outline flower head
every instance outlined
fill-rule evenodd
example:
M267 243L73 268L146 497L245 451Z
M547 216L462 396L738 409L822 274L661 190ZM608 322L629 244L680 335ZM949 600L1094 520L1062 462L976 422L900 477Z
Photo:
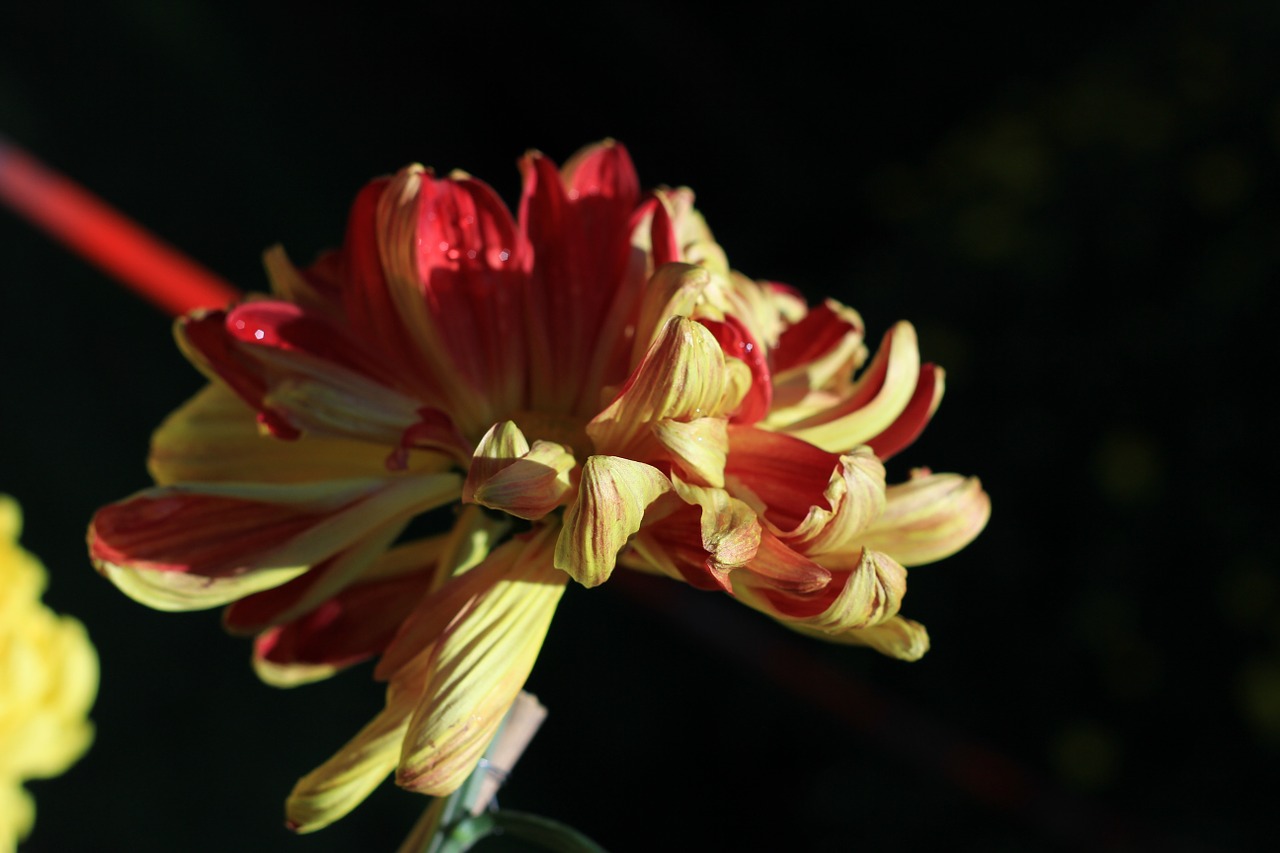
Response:
M523 194L514 218L488 186L459 171L441 179L417 165L368 185L355 200L343 248L300 270L277 248L266 255L274 295L179 320L177 342L212 383L162 424L154 436L150 464L157 485L98 512L88 538L95 565L129 595L156 608L182 610L224 605L227 628L255 636L255 665L264 680L283 685L303 683L372 656L388 686L385 710L327 763L300 781L287 805L292 826L313 830L345 814L391 771L401 786L431 794L449 793L469 774L529 673L566 582L598 586L620 565L726 592L798 631L914 660L928 648L923 627L898 615L908 566L957 551L983 528L990 505L976 480L919 471L907 485L886 488L882 460L909 444L936 410L943 388L942 370L920 363L913 327L898 323L869 361L858 314L831 300L811 310L793 289L733 273L685 189L643 193L623 146L608 142L588 147L560 168L536 152L522 158ZM448 534L400 543L413 516L457 501L464 506Z
M21 785L25 780L60 775L87 750L94 732L86 716L98 690L98 659L82 625L75 619L54 614L39 601L46 582L45 570L38 560L18 545L22 516L15 500L0 494L0 850L12 850L31 830L35 815L34 802Z

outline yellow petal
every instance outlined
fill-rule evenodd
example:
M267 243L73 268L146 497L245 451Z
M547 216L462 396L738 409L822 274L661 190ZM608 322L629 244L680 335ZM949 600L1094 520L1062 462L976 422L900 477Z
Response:
M322 765L299 780L286 801L287 825L296 832L307 833L323 828L344 816L362 802L396 767L410 719L420 699L429 668L430 654L428 649L411 670L406 670L388 687L384 709L351 740Z
M886 490L887 502L885 511L859 540L864 546L885 552L904 565L913 566L934 562L957 552L975 538L985 526L990 516L990 500L977 478L951 474L931 474L916 470L907 483L891 486Z
M701 484L719 488L724 488L724 469L729 449L728 442L727 421L722 418L698 418L687 422L665 419L658 421L653 428L653 432L660 444L668 450L687 476Z
M648 443L653 440L648 427L663 419L685 420L719 416L738 401L729 399L731 388L722 350L712 334L699 323L686 317L671 317L663 327L657 338L616 399L585 427L597 452L642 459Z
M577 499L567 512L555 551L554 565L585 586L593 587L607 580L615 565L618 552L641 526L645 509L659 497L671 489L671 482L655 467L632 460L609 456L591 456L584 466Z
M549 525L526 540L512 540L499 548L490 559L504 564L505 570L435 645L428 680L404 739L396 780L401 787L438 797L453 792L471 773L528 677L568 578L552 566L552 542L558 530Z
M529 520L539 519L559 505L571 486L570 473L576 464L572 451L559 443L537 440L531 448L520 430L512 420L493 425L476 449L463 493L463 501L478 504Z
M711 274L705 269L687 264L671 263L659 268L646 284L635 326L635 335L632 346L631 366L636 365L655 340L669 319L676 316L690 317L694 314L711 279Z
M221 383L211 383L171 414L153 434L148 469L159 486L181 482L246 481L284 483L380 476L386 473L387 446L335 437L308 436L296 441L283 441L260 433L254 411ZM411 472L444 467L443 457L433 453L412 452L409 457Z
M698 486L674 479L673 483L682 500L701 508L701 532L702 544L715 571L723 573L744 566L756 556L761 540L761 528L756 513L744 502L733 497L723 489Z
M863 628L876 625L897 614L906 588L906 570L888 556L865 548L859 566L852 571L843 589L828 609L806 624L829 633L842 633L851 628Z
M456 616L470 607L476 597L491 586L505 568L491 551L493 544L509 530L509 519L496 519L477 506L471 505L463 508L438 557L438 564L430 590L403 621L393 641L384 651L374 671L375 678L389 680L418 656L422 649L431 645L442 635Z
M786 625L794 630L815 638L843 644L868 646L888 656L907 661L919 660L929 650L930 642L926 628L919 623L901 616L894 616L880 624L862 629L853 629L845 633L834 635L801 625Z

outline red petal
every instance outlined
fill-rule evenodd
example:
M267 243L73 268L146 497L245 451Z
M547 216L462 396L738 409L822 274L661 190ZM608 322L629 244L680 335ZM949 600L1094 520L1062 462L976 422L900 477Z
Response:
M715 337L725 355L740 359L749 366L753 384L730 420L735 423L748 424L756 423L767 415L772 403L772 390L771 377L764 349L736 317L728 315L723 322L707 319L699 320Z
M768 507L766 517L780 528L786 530L793 529L804 520L811 505L832 509L824 496L833 471L840 465L840 456L820 449L804 441L787 435L731 423L728 429L730 450L725 470L726 480L736 480L756 494Z
M528 307L532 321L531 404L534 409L573 410L581 393L588 394L582 405L594 409L596 388L583 389L584 379L591 369L597 341L610 307L627 272L631 254L631 227L639 196L638 179L623 147L607 143L580 151L565 167L563 177L550 160L534 152L521 161L525 180L519 215L521 231L526 235L536 261L531 270L530 303ZM555 376L555 382L537 381L543 376Z
M786 329L779 338L778 344L770 353L775 373L780 373L793 367L817 360L836 346L851 332L861 334L863 330L838 315L829 305L825 303L810 310L801 321ZM785 285L774 285L783 290Z
M374 358L340 328L321 316L307 313L304 309L292 303L269 301L254 301L237 306L226 314L225 325L228 336L234 341L247 347L266 347L308 355L343 366L363 374L388 387L396 387L396 378L381 360Z
M405 353L416 352L389 290L382 263L379 235L378 214L380 202L392 179L382 178L367 184L357 196L349 216L346 235L339 265L343 283L342 302L345 314L355 337L381 349L394 362ZM318 268L317 275L326 271Z
M936 409L943 389L943 371L932 364L926 364L921 367L915 391L903 412L888 428L867 443L881 460L886 460L912 444L922 432Z
M792 601L793 595L805 597L798 599L806 607L812 602L823 598L832 578L831 572L787 546L767 529L762 529L760 544L755 557L745 566L748 572L764 580L764 584L754 584L772 599L775 591L787 592L786 601ZM815 612L821 612L826 609L828 602Z
M290 440L298 438L301 432L276 412L263 407L263 397L267 389L260 366L243 354L226 333L227 312L219 310L193 314L179 319L177 327L180 340L193 351L190 355L220 379L250 406L258 412L258 420L277 438Z
M173 492L158 496L138 496L100 509L91 523L89 545L92 559L158 571L172 571L215 577L233 575L257 554L264 554L316 524L322 514L301 510L295 506L210 495Z
M330 599L306 615L288 624L267 630L255 639L254 652L257 657L281 665L297 663L320 664L342 667L357 663L380 653L388 646L396 631L428 588L432 577L429 571L378 582L353 586ZM238 607L242 613L255 608L255 600L276 593L311 576L312 572L276 590L257 594L234 604L227 612L228 622Z

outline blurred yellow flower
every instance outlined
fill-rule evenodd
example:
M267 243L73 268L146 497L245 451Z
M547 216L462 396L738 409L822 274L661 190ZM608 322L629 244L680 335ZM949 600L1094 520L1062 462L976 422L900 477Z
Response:
M98 659L81 622L52 612L39 601L46 582L45 569L37 559L18 545L22 514L14 499L0 494L0 851L11 850L30 833L36 812L30 794L21 787L24 780L60 775L85 752L93 738L93 727L86 717L98 690Z

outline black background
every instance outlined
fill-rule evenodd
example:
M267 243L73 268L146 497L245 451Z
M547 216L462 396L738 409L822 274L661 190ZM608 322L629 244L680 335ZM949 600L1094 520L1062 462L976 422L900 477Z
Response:
M279 241L300 261L340 240L348 203L364 181L412 161L473 172L515 201L517 156L534 146L561 162L582 144L609 136L626 143L646 184L689 184L735 268L857 306L873 340L900 317L916 322L925 356L948 368L947 400L922 440L889 465L895 480L916 464L980 475L995 505L989 529L959 557L913 571L904 613L929 625L934 650L915 665L800 640L726 599L636 577L566 595L530 684L552 713L503 794L502 804L566 820L614 851L708 849L1249 850L1275 835L1280 729L1280 579L1277 575L1274 424L1261 411L1275 391L1272 356L1280 230L1276 159L1280 148L1279 6L1271 3L1055 4L850 7L847 19L788 3L764 11L692 9L678 3L352 5L331 13L314 4L47 0L0 10L0 131L246 290L264 287L259 252ZM248 644L222 635L216 613L158 614L129 601L88 567L82 537L92 510L148 484L143 464L150 429L202 383L172 345L167 318L6 211L0 211L0 485L26 509L24 541L50 568L49 605L84 620L103 660L95 747L62 779L32 784L39 812L29 851L393 850L426 802L387 785L347 819L309 838L282 829L282 801L295 780L344 742L382 703L367 667L293 692L261 686L248 668Z

